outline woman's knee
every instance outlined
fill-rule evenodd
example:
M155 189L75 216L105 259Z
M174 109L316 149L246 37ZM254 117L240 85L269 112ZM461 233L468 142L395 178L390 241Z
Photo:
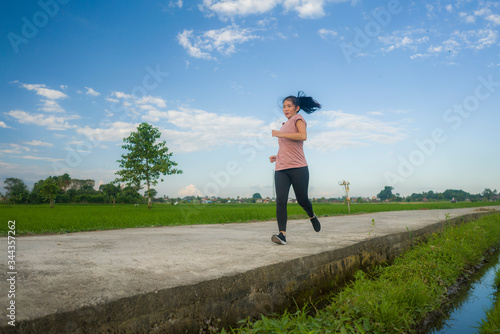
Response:
M286 207L287 205L288 199L286 198L278 198L277 197L276 202L277 207Z

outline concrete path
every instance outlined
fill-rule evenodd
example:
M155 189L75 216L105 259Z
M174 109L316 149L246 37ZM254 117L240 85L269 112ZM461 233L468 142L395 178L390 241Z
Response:
M0 332L8 332L13 329L7 323L9 302L15 300L17 332L43 333L45 329L41 323L29 324L35 320L53 318L60 322L67 318L56 318L56 314L67 314L71 318L72 311L102 306L114 301L126 301L129 297L150 295L182 286L195 286L199 283L242 274L258 268L270 266L344 248L377 237L418 230L446 219L479 212L477 208L386 212L321 218L322 228L320 233L315 233L309 220L289 221L286 246L278 246L270 241L271 235L277 231L276 222L266 222L131 229L20 237L16 238L15 298L8 298L9 282L2 280L0 286L0 304L4 314L0 319ZM68 320L68 324L58 324L61 332L87 332L80 324ZM6 275L10 271L7 267L7 238L0 238L0 249L4 251L4 259L0 263L0 271ZM500 206L487 208L500 210Z

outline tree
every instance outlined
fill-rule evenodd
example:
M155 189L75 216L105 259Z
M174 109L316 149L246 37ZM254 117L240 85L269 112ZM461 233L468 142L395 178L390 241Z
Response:
M254 193L252 197L254 199L262 199L262 197L260 193Z
M110 184L104 184L100 185L99 190L107 197L111 198L112 199L113 207L115 204L117 195L120 193L120 187L112 183L108 183Z
M170 160L173 153L168 153L168 148L165 141L161 142L157 142L161 136L160 130L147 123L145 122L139 125L136 132L132 132L129 137L123 139L126 144L121 147L129 151L121 156L122 158L117 161L122 169L114 173L119 176L114 182L124 182L130 185L136 185L141 184L143 180L146 183L148 195L148 208L152 208L150 187L156 185L161 175L182 174L182 170L176 169L172 167L179 165L175 162Z
M135 188L130 186L127 186L121 190L118 196L118 200L120 203L135 204L141 203L143 201L143 197L139 194Z
M29 198L29 203L32 204L38 204L43 203L45 199L43 195L40 193L41 189L45 181L46 180L42 179L36 182L35 182L31 191Z
M56 183L59 188L64 191L66 191L70 185L72 180L71 179L69 175L69 174L66 173L57 177L53 177L56 179Z
M53 208L53 198L54 196L60 189L56 182L53 178L49 177L44 181L44 182L42 186L41 185L40 193L49 197L49 199L50 207Z
M384 190L383 190L376 196L379 198L383 201L387 200L385 199L390 199L392 196L392 190L395 189L391 186L385 186Z
M489 201L496 195L496 191L497 190L493 191L489 188L485 188L485 189L482 194L483 197L488 201Z
M29 193L26 185L21 179L15 178L6 178L4 182L6 191L6 197L11 201L15 203L21 203L28 199Z

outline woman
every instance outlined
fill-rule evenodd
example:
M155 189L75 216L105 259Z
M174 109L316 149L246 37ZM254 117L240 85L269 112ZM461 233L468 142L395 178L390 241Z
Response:
M305 96L303 92L299 92L297 96L288 96L283 101L283 112L288 120L284 122L280 130L272 130L272 136L278 138L279 148L277 155L270 156L270 163L276 162L275 173L276 199L276 211L279 233L272 236L271 240L276 243L282 245L286 245L287 206L288 198L290 186L293 186L297 201L302 208L306 211L315 231L319 232L321 228L320 223L314 213L308 195L309 172L303 149L303 143L307 138L306 123L303 117L297 113L302 109L309 114L322 107L321 105L311 97Z

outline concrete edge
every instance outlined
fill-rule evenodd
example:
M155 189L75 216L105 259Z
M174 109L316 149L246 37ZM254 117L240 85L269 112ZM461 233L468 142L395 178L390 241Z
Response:
M261 314L280 312L294 304L293 298L300 304L331 289L338 288L351 278L357 270L391 262L418 240L422 240L431 233L439 231L449 224L461 224L495 212L479 212L441 221L414 231L370 238L362 242L346 247L251 270L240 274L226 276L192 285L182 286L125 298L94 306L88 306L74 311L54 314L37 319L21 321L15 327L5 326L0 328L0 333L193 333L216 331L236 325L239 320L247 318L259 318Z

